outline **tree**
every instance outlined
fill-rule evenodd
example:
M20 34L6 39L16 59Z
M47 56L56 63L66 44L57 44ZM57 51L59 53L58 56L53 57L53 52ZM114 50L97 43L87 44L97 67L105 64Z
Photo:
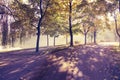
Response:
M36 48L36 52L39 52L39 46L40 34L40 30L42 22L43 19L46 13L47 9L49 5L50 0L46 1L46 4L45 8L44 10L42 6L45 5L44 3L43 5L43 0L40 0L39 9L40 7L40 16L37 28L37 37Z
M15 0L11 2L10 2L9 6L8 10L9 9L11 13L5 13L11 17L13 17L9 23L10 24L10 28L9 39L8 39L10 43L13 47L13 45L15 41L15 40L19 38L20 44L22 44L25 39L26 38L30 35L35 34L35 29L34 25L35 27L34 23L35 23L37 19L35 18L35 14L34 14L36 9L32 7L31 8L32 3L31 5L23 3L21 0L17 1L19 0Z
M1 27L2 31L2 46L6 47L6 46L8 42L8 15L5 14L8 13L10 11L8 7L2 4L6 4L4 3L0 3L0 13L1 17L2 29Z
M119 30L120 28L118 28L118 24L117 17L116 13L114 11L114 18L115 26L116 34L118 35L119 39L119 48L120 46L120 35Z
M73 38L72 25L72 1L74 0L69 0L69 27L70 39L70 45L72 48L73 44Z
M95 25L90 21L86 20L83 20L82 25L82 27L81 31L84 35L84 43L86 46L87 42L87 35L90 30L91 27Z
M66 21L67 18L68 20L68 26L67 24L68 28L70 37L70 46L73 46L73 24L72 26L73 19L72 18L74 14L76 9L75 9L77 5L77 4L81 2L81 0L73 0L75 1L71 0L67 0L63 1L57 1L58 4L60 4L60 9L59 10L61 14L65 15L64 20ZM67 30L63 30L65 31ZM66 18L66 19L65 20L65 18ZM63 27L64 27L64 26L63 25ZM66 33L67 33L68 32L66 32Z
M99 29L104 29L102 27L104 26L98 26L98 24L96 24L97 18L97 17L101 16L105 16L111 12L112 12L116 9L114 9L118 4L116 0L109 0L111 1L103 0L99 0L93 1L95 0L91 1L87 0L82 0L82 3L77 6L77 11L80 11L81 12L80 17L80 18L84 18L86 15L86 14L90 14L94 15L93 19L93 23L95 24L92 30L93 30L92 33L93 31L94 41L95 45L96 43L96 37ZM102 23L103 24L107 22L107 25L109 21L107 21ZM86 7L89 7L87 10ZM108 27L110 26L105 26ZM86 10L86 13L85 12Z
M7 45L8 39L8 27L7 16L4 16L4 19L2 25L2 45L5 47Z

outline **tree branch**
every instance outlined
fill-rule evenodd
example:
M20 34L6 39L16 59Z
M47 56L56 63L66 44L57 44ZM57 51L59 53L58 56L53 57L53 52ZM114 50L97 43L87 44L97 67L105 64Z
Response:
M0 4L0 6L1 6L7 9L7 10L11 13L7 15L12 15L14 19L15 20L16 20L14 16L12 11L6 6L2 4ZM5 14L7 13L2 13Z
M49 4L50 0L48 0L45 10L43 14L43 18L44 17L47 11Z

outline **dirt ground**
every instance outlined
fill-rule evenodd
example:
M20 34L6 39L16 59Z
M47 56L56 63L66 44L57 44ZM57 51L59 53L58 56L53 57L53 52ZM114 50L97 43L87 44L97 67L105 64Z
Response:
M8 52L4 53L0 53L0 80L120 80L120 53L116 51L113 48L109 47L97 46L93 45L95 46L79 46L68 48L63 49L59 50L55 50L51 52L43 50L38 53L35 53L34 50L24 50Z

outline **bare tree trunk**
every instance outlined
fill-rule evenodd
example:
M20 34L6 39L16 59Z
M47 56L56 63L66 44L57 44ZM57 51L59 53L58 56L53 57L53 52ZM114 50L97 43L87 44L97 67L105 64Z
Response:
M20 32L20 39L19 37L20 41L20 45L22 45L22 34Z
M40 35L40 31L41 23L42 19L40 17L37 29L38 33L37 31L37 37L36 48L36 52L39 52L39 45Z
M49 45L49 35L47 33L47 48Z
M96 30L94 30L94 44L96 44Z
M12 47L14 47L14 44L15 40L13 36L12 37L11 39Z
M55 41L56 37L54 35L54 47L56 44L56 39Z
M73 38L72 25L72 0L69 0L69 27L70 39L70 46L73 46Z
M87 34L85 32L84 37L84 41L85 41L84 43L86 46L87 42Z
M7 16L3 17L5 18L5 21L3 21L2 25L3 23L2 30L2 44L5 48L6 47L8 40L8 25L7 20Z
M22 27L20 34L20 45L22 45L24 40L23 39L25 35L24 30Z
M16 38L15 35L16 37L15 29L10 28L10 36L11 46L14 47L15 39Z

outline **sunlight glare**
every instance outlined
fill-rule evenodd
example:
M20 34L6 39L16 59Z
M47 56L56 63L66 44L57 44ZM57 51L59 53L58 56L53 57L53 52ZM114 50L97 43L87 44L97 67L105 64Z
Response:
M59 72L63 72L66 71L69 65L67 62L63 62L62 66L60 67Z
M0 47L0 52L4 52L17 50L20 50L23 49L18 47L14 48L4 48Z
M102 46L119 46L119 42L99 42L98 44Z
M22 0L23 3L28 4L30 2L27 0Z

